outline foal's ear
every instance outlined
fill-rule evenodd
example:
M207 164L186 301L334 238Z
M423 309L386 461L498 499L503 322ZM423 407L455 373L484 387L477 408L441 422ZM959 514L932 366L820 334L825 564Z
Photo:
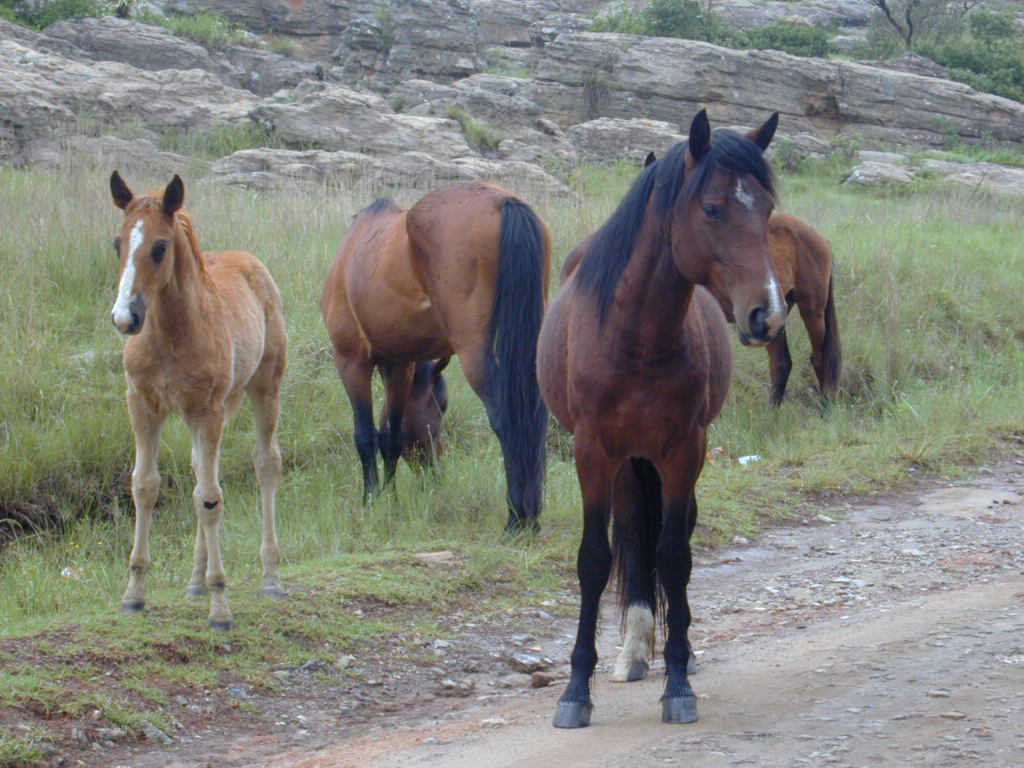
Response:
M656 162L657 158L653 152L649 152L645 159L644 168L646 168Z
M711 133L710 125L708 119L705 109L701 109L694 118L689 129L688 144L688 149L694 161L699 163L706 153L710 145Z
M767 149L775 133L778 123L779 113L775 112L759 127L751 131L747 134L747 138L760 147L763 151Z
M122 209L126 208L133 198L133 194L124 181L116 169L110 177L110 188L114 204L118 207Z
M176 174L164 191L162 206L164 212L168 217L172 217L182 206L184 199L184 184L179 176Z

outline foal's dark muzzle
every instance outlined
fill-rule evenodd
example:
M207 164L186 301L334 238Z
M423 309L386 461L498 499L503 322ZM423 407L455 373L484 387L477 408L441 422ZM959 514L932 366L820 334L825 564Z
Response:
M112 321L118 331L126 335L137 335L141 330L144 323L146 312L146 305L145 300L141 297L137 297L132 300L129 306L130 318L130 322L123 327L117 323L117 321L112 315Z

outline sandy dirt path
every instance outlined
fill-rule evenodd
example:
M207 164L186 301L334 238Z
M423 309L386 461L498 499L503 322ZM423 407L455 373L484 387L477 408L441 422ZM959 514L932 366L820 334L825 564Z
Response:
M970 483L938 486L842 507L808 523L768 531L754 545L739 544L698 560L690 590L695 617L692 635L701 665L693 683L700 700L700 721L687 726L660 723L661 664L656 664L647 680L629 684L610 683L607 672L619 636L613 615L605 617L592 727L575 731L558 731L549 724L563 683L499 700L478 701L434 719L399 720L340 739L269 754L265 745L253 763L278 768L461 766L649 767L667 765L704 766L1024 766L1024 468L1019 460L982 472ZM565 622L556 640L564 658L573 626Z

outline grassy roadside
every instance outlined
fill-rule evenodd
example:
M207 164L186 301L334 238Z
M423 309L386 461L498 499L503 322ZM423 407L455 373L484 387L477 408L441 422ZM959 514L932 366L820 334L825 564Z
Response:
M319 194L258 194L186 181L188 201L205 248L245 247L262 257L276 276L284 294L291 344L281 427L286 476L278 497L289 603L257 601L259 534L257 492L250 465L252 417L245 407L226 432L222 466L226 503L225 556L238 628L229 638L205 630L205 606L181 599L191 566L192 534L187 434L177 420L167 425L161 459L165 480L152 538L154 559L149 611L143 617L116 617L132 531L128 473L132 456L117 338L108 321L117 268L110 241L120 216L108 200L107 169L81 169L68 174L0 169L0 209L20 213L0 234L0 351L0 509L4 518L31 504L63 520L62 535L41 530L0 549L0 692L0 767L32 763L46 744L69 737L61 724L94 710L108 727L139 733L144 719L162 728L166 698L175 692L238 682L274 691L273 670L323 656L393 641L408 649L420 622L428 624L459 600L486 614L557 595L572 581L580 504L567 437L552 433L543 534L533 542L504 540L500 455L479 403L454 369L444 468L435 479L400 468L396 493L362 508L358 462L351 444L351 416L333 368L318 311L320 281L353 212L373 198L370 190L323 189ZM1024 322L1017 308L1024 283L1024 202L977 195L925 181L908 191L868 193L842 189L828 164L783 178L783 207L810 221L831 239L837 260L836 291L845 357L844 397L822 416L813 390L806 338L796 313L789 332L794 363L787 403L779 411L767 408L767 356L737 346L733 393L710 438L725 458L705 469L700 485L702 546L750 533L829 492L854 493L892 487L919 473L957 474L1024 426ZM580 201L534 200L554 232L556 260L609 213L636 170L620 167L579 173ZM439 576L414 555L433 550L454 550L458 562ZM135 190L163 185L167 180L127 178ZM732 459L751 453L764 458L743 468ZM416 193L400 189L395 197L408 204Z

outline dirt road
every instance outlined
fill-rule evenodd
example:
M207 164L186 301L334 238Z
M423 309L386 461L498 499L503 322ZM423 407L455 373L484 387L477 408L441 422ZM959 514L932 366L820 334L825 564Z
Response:
M562 684L501 699L488 697L436 719L389 720L386 727L269 756L265 744L258 763L275 768L462 766L648 767L665 765L706 766L1024 766L1024 465L1012 463L981 472L972 483L926 489L831 512L836 516L767 532L753 545L738 544L697 563L691 589L695 618L693 637L701 666L693 682L700 699L701 721L687 726L660 723L661 666L656 665L647 680L629 684L608 683L607 664L613 659L619 632L611 616L605 621L592 727L575 731L558 731L549 724ZM567 622L544 650L565 657L573 627Z

